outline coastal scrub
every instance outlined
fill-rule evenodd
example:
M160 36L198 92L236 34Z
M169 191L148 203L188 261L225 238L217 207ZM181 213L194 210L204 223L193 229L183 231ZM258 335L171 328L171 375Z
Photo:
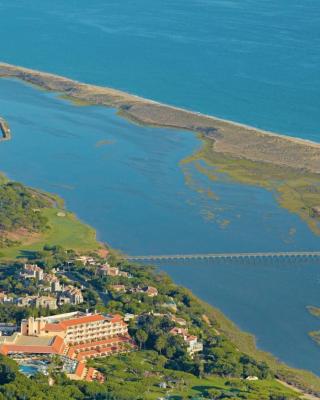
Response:
M95 230L82 222L72 213L66 211L63 206L63 200L57 196L48 194L25 186L19 183L8 181L2 174L0 176L0 257L12 259L30 250L41 250L46 243L52 243L65 246L71 249L87 251L98 249L101 245L96 239L96 235Z

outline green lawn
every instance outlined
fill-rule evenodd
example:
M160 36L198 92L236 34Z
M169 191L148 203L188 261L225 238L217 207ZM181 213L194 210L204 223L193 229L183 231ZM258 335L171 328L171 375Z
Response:
M32 242L26 245L21 245L0 250L0 257L4 259L13 259L23 254L23 251L34 251L41 250L45 244L60 245L67 249L71 249L85 251L95 250L101 246L96 239L96 233L94 229L82 222L73 214L62 209L54 208L49 208L44 210L43 209L43 214L48 217L50 227L47 231L40 235L39 239ZM66 216L58 216L59 212L64 213Z

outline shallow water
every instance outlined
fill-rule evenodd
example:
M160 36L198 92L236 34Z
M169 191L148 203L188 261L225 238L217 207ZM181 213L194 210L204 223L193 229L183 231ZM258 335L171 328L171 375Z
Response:
M54 0L0 0L0 58L4 61L64 75L83 81L119 88L139 95L266 129L314 140L320 142L320 114L318 108L320 97L320 4L319 0L230 0L226 1L216 0L110 0Z
M234 251L318 250L319 240L298 217L279 207L272 193L259 188L236 184L225 180L211 181L194 170L192 174L195 183L190 185L179 162L198 148L201 144L192 133L136 126L117 116L114 110L101 107L77 107L50 94L13 80L0 80L0 114L9 121L13 134L12 140L0 144L0 169L16 180L60 195L66 200L68 208L96 228L100 239L131 254L186 253ZM191 288L199 296L217 306L241 326L258 336L260 346L296 366L310 369L320 374L319 360L320 350L307 335L308 330L318 329L319 321L308 315L305 306L311 304L320 306L319 275L317 266L294 265L290 267L279 264L257 268L253 265L221 266L211 263L192 263L193 266L166 268L176 280Z

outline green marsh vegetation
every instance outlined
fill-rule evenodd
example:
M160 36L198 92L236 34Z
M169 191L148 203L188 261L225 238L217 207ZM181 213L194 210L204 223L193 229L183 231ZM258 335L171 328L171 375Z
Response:
M320 307L312 306L308 306L306 307L310 314L318 318L320 318ZM319 345L320 345L320 330L317 330L309 332L309 336Z
M318 331L313 331L309 332L309 336L319 345L320 345L320 330Z
M320 307L312 306L308 306L306 307L310 314L316 317L320 318Z
M227 154L216 152L214 149L214 142L202 135L200 137L203 142L202 147L192 155L182 160L181 165L186 173L186 183L191 185L195 184L187 169L188 165L193 165L198 171L206 176L211 180L224 179L229 179L242 184L257 186L262 187L273 192L280 206L298 215L307 223L309 227L315 234L320 235L320 218L314 215L312 208L320 205L320 175L306 171L297 167L297 169L280 165L263 162L256 162L244 158L231 156Z

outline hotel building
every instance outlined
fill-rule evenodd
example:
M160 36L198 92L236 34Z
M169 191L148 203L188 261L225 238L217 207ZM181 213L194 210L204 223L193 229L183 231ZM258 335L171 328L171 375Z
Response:
M109 355L128 351L134 349L135 345L128 333L127 325L120 315L90 314L86 314L78 312L74 312L55 316L35 318L31 317L22 321L20 333L16 333L12 336L0 337L0 353L5 355L24 354L56 354L76 361L82 365L88 358L104 357ZM78 365L76 371L88 371L82 366ZM91 376L98 376L100 375L94 374ZM79 379L83 379L76 374Z

